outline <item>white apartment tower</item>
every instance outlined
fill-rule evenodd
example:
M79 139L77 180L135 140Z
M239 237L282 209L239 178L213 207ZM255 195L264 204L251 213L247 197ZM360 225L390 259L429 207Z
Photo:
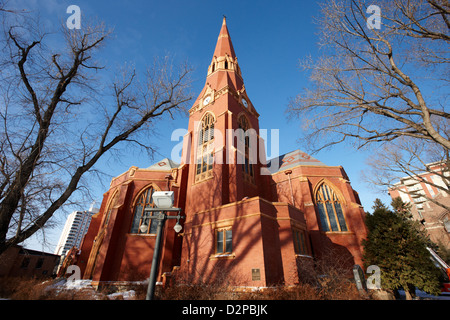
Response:
M64 255L70 249L75 246L75 247L80 248L81 243L84 236L87 232L93 215L98 212L99 209L94 208L92 204L90 209L86 211L75 211L71 213L68 217L61 235L57 246L55 250L55 254L60 255Z
M409 176L402 178L388 191L392 198L399 197L406 203L411 203L413 206L413 215L417 213L419 217L414 217L418 220L422 220L423 218L422 214L425 209L430 208L430 203L426 198L435 198L439 196L442 198L447 198L449 194L435 187L438 186L448 190L449 188L443 178L447 177L447 181L450 175L442 162L433 163L427 164L428 171L413 176ZM441 202L448 203L447 199L440 199Z
M439 162L427 164L427 171L413 176L413 175L402 178L393 187L389 189L389 193L392 198L400 197L403 202L412 204L411 210L412 218L421 222L428 233L431 240L437 244L450 250L450 212L436 203L440 203L450 207L450 198L449 193L442 190L443 189L450 190L448 185L450 176L445 163ZM435 202L431 201L432 198Z

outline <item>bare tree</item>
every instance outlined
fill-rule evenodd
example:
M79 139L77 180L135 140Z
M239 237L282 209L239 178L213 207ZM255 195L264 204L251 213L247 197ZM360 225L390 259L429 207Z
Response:
M88 190L84 179L98 170L94 165L107 153L133 144L152 153L153 149L149 138L156 122L164 116L185 108L187 102L191 99L188 95L190 68L185 65L174 68L169 58L155 61L141 81L135 70L129 68L117 73L114 80L109 80L107 71L95 59L111 32L102 25L88 26L85 22L81 30L69 30L63 27L61 32L56 34L46 34L28 17L16 23L3 24L3 35L0 59L0 191L0 254L14 244L20 243L42 228L58 209L70 202L76 192ZM65 48L50 47L54 36L63 35Z
M402 178L420 179L419 173L430 171L429 162L440 161L443 165L442 172L433 172L448 182L450 138L450 114L447 105L448 101L450 22L450 3L446 0L397 0L381 1L348 0L344 1L330 0L321 4L321 15L317 20L319 28L322 55L316 59L307 58L301 61L301 67L310 73L310 86L291 101L288 110L291 116L302 119L309 148L316 152L345 141L358 148L371 147L370 171L364 177L373 184L387 188L391 187ZM420 181L435 187L440 191L448 193L449 189L426 180ZM370 19L379 19L379 26L372 24Z
M450 3L446 0L402 0L376 1L376 5L380 8L380 29L369 28L366 21L373 11L368 8L374 1L352 0L344 1L330 0L321 4L321 15L318 19L320 34L320 44L324 54L316 60L306 59L301 62L301 66L310 73L311 86L303 90L289 105L289 113L304 120L311 148L316 151L349 139L358 148L377 142L389 142L403 136L419 139L425 143L437 144L448 150L450 146L449 112L447 106L449 70L449 44L450 38L449 27Z

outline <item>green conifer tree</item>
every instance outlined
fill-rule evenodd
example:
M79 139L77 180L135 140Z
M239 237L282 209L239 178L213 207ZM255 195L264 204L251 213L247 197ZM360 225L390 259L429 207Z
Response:
M425 233L421 230L417 221L411 220L410 207L399 199L395 199L392 204L394 211L389 210L378 198L373 206L374 212L366 217L366 223L368 230L368 234L367 239L363 241L364 251L364 260L366 269L369 265L377 265L381 270L381 285L383 289L390 290L404 289L408 300L414 296L414 287L431 294L436 295L440 293L439 284L439 272L432 262L427 247L429 240Z

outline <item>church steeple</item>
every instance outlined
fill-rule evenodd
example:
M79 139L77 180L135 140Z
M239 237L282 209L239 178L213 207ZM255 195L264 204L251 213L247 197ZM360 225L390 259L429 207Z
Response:
M241 72L225 18L224 17L211 62L208 68L205 85L190 110L189 125L189 132L186 136L192 148L186 149L184 158L189 160L189 179L187 183L190 187L187 193L186 212L198 212L205 209L206 205L219 206L248 197L256 196L259 184L262 180L259 173L261 164L250 160L250 148L257 151L260 144L256 142L259 138L254 134L250 140L250 134L259 132L258 114L247 94ZM198 202L199 196L204 200ZM241 134L245 131L246 137Z
M237 59L226 22L226 18L224 17L221 29L218 38L212 60L208 70L208 78L212 78L210 77L215 74L217 79L208 79L211 85L216 81L216 90L221 89L217 86L223 85L224 75L218 75L221 73L226 72L226 80L231 81L236 91L241 90L243 85L243 81L240 68L238 64Z
M224 90L233 92L238 99L240 104L253 114L258 117L259 115L253 107L245 91L244 82L241 71L231 39L225 16L224 16L212 59L208 68L205 86L199 95L190 111L190 114L202 109L215 101L219 97L214 92L221 92Z
M236 57L229 33L226 23L226 17L224 16L221 30L220 31L218 39L214 53L214 57L219 57L228 55L231 59L235 59Z

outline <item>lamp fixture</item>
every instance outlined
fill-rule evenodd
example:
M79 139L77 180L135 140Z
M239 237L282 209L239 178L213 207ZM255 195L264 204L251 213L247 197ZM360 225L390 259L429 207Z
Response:
M183 227L179 224L178 220L177 222L173 229L175 229L173 230L177 233L181 232L182 228Z
M174 198L174 192L172 191L158 191L153 193L152 197L154 205L158 208L163 209L173 208Z

